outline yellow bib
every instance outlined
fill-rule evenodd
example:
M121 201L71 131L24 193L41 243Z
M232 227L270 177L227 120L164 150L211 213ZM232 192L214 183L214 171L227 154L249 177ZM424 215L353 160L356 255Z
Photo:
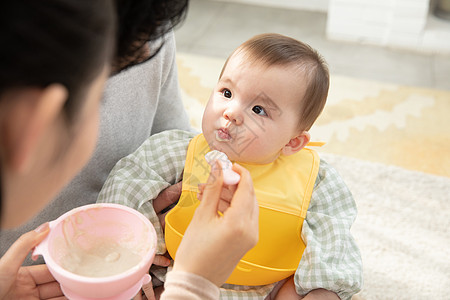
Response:
M282 155L270 164L262 165L239 163L244 167L249 170L253 180L256 197L260 206L259 227L259 242L241 260L226 283L242 285L262 285L277 282L293 274L297 268L306 245L301 238L302 225L306 215L319 167L319 158L316 152L305 147L297 153L289 156ZM182 194L178 204L166 215L165 239L167 248L171 256L175 258L175 253L199 203L196 196L198 184L206 182L211 168L203 156L210 151L207 143L202 134L191 140L187 153L182 186Z

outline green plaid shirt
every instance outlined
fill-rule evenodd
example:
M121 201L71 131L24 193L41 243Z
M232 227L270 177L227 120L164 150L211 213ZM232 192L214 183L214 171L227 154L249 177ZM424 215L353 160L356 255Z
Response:
M350 232L351 226L355 220L357 211L355 202L350 192L336 170L321 159L319 171L301 235L307 245L294 277L297 293L302 296L314 289L322 288L335 292L342 299L350 299L355 293L359 292L362 286L362 265L360 252ZM149 219L155 227L158 237L157 254L162 254L166 252L163 232L157 216L153 209L152 200L156 198L161 191L181 180L184 167L186 153L189 142L196 134L179 130L170 130L151 136L133 153L120 160L112 170L99 195L98 202L119 203L133 208L139 211ZM224 284L221 289L221 299L264 299L271 291L276 284L253 287Z

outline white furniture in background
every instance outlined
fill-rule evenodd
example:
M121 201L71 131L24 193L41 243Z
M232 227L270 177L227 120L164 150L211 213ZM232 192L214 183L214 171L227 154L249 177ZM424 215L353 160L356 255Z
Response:
M251 5L255 5L272 7L292 9L305 10L326 12L328 9L329 0L214 0L216 1L229 2L242 3Z
M450 21L437 18L430 12L431 0L224 0L214 0L217 1L232 2L281 8L316 11L328 13L326 33L329 39L340 40L405 49L410 49L416 51L445 54L450 54Z
M432 15L430 11L430 0L330 0L328 9L327 28L327 36L331 39L352 41L391 47L404 48L436 53L450 53L450 22L439 19Z

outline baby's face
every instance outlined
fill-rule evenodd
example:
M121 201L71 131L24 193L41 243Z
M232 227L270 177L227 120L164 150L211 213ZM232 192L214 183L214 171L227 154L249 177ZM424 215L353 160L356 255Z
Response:
M306 88L306 84L302 75L296 73L291 67L275 66L267 67L261 64L249 65L241 54L236 54L229 59L226 67L207 104L202 121L202 131L211 149L219 150L226 153L230 160L239 162L263 164L272 162L278 157L284 147L294 137L301 133L298 127L300 115L301 104Z

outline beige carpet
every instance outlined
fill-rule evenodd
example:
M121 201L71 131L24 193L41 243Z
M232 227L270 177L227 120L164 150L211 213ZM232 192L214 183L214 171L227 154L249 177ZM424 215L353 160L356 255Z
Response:
M323 113L311 131L312 140L328 142L319 151L322 157L335 166L344 178L353 193L358 206L359 214L352 230L362 252L364 267L364 290L354 299L450 299L450 92L394 85L332 75L328 103ZM216 82L223 63L221 59L178 53L179 75L184 101L194 127L200 128L203 109Z

